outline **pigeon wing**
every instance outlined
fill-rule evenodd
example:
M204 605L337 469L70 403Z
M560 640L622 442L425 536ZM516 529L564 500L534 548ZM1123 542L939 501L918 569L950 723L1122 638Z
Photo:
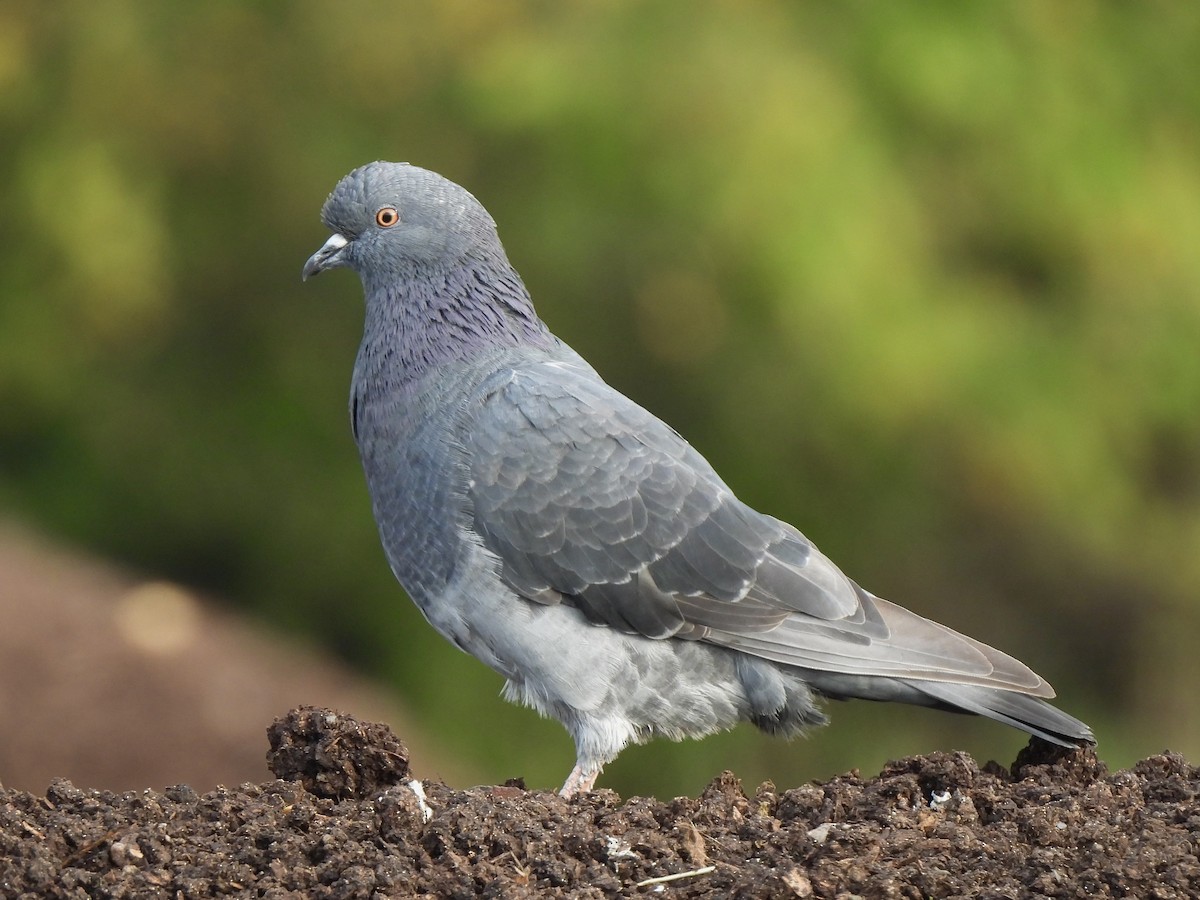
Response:
M1000 687L1041 696L1054 695L1047 684L1023 664L989 647L861 590L796 529L739 501L703 457L666 424L603 382L585 365L548 360L501 371L484 383L471 406L464 431L465 458L470 468L468 496L475 531L499 561L501 578L517 593L534 602L575 604L592 622L657 639L672 637L704 640L798 668L855 675L917 678Z

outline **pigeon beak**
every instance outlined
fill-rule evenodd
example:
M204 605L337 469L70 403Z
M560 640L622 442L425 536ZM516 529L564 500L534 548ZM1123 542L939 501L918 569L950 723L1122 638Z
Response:
M349 243L348 239L339 233L333 233L317 252L312 255L306 262L302 271L302 280L306 281L310 277L317 275L328 269L347 265L346 260L341 255L343 250Z

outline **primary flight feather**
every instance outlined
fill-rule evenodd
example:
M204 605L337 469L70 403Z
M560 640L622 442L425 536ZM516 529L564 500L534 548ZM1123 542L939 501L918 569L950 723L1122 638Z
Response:
M506 695L562 722L576 742L577 764L561 790L565 796L591 789L602 768L631 741L702 736L744 721L786 736L825 722L819 697L891 700L983 715L1066 747L1095 742L1089 727L1045 702L1054 692L1044 680L1014 658L861 590L794 527L741 503L702 456L670 427L612 387L539 319L484 207L464 189L433 172L404 163L374 162L343 177L324 205L321 219L333 234L303 267L304 278L335 267L352 267L361 277L366 301L365 331L354 368L351 397L352 423L387 558L398 580L436 630L507 678Z

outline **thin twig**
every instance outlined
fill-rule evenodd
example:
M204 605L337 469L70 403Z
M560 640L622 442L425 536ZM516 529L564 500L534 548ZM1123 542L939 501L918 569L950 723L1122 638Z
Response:
M635 884L638 888L666 883L686 878L710 874L717 868L713 865L709 865L701 868L684 872L646 879Z

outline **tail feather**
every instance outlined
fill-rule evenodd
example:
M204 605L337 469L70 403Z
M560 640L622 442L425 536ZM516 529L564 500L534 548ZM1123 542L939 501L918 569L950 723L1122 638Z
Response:
M913 678L885 678L867 675L851 675L813 670L792 670L808 685L823 696L841 700L858 699L904 703L978 715L992 719L1061 746L1073 747L1096 743L1093 733L1088 726L1037 696L1001 687Z
M1060 746L1074 747L1097 742L1090 727L1041 699L1020 693L976 685L916 680L907 680L908 685L947 707L983 716L1019 729Z

